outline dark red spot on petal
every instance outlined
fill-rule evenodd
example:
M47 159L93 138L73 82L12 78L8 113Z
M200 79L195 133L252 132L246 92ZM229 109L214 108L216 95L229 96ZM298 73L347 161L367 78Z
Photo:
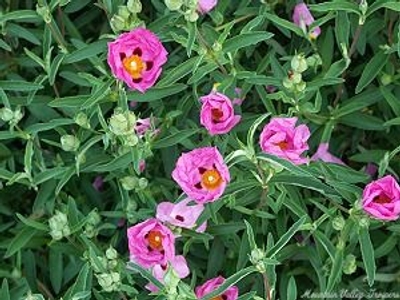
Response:
M142 50L139 48L135 48L133 52L133 55L142 56Z
M184 217L180 215L176 215L175 219L181 222L185 221L184 220Z
M148 71L152 69L154 65L155 64L151 61L147 61L149 62L146 62L146 71Z
M120 53L120 57L121 61L125 59L126 58L126 54L124 53Z
M226 295L221 295L221 296L223 300L227 300L228 299Z
M198 183L194 185L197 189L202 189L202 187L201 182Z
M198 169L200 174L202 175L203 174L208 170L202 167L199 167Z
M167 265L161 265L161 268L165 271L167 269Z
M136 79L132 78L132 81L135 83L140 83L142 80L142 78L138 78Z
M162 250L159 252L163 255L166 253L164 252L166 251Z
M149 246L147 246L148 251L151 252L154 250Z

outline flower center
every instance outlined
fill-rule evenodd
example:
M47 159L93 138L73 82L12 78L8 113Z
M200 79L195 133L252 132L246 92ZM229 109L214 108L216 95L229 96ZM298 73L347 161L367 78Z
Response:
M219 172L215 169L211 169L213 170L208 170L203 173L202 175L201 182L202 186L208 190L213 190L217 188L221 185L223 181L221 177Z
M211 299L212 300L223 300L223 297L222 296L218 296Z
M154 250L158 250L159 251L163 250L162 241L163 236L162 235L159 231L155 230L151 230L148 234L147 239L148 242L150 247Z
M282 150L286 150L290 147L289 146L288 142L284 141L281 141L281 142L274 144L276 145Z
M123 60L123 65L126 71L131 75L133 79L139 79L142 77L142 73L146 66L146 65L142 60L140 56L136 55L131 55L133 56L125 57Z
M221 110L217 108L212 108L211 111L212 120L216 122L220 121L220 120L223 116L223 114L222 110Z
M392 201L387 195L383 194L384 195L380 195L374 198L374 200L373 200L375 203L382 204L390 203Z

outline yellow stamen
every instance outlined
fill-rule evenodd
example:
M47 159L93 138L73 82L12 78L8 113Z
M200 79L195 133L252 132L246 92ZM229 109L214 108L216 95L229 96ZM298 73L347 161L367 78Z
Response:
M122 62L125 69L132 77L134 79L138 79L142 78L142 73L146 66L146 65L138 55L131 55L133 56L125 57Z
M223 183L223 179L222 179L220 174L217 170L213 169L212 170L208 170L204 172L202 176L201 183L204 188L208 190L213 190L217 188Z

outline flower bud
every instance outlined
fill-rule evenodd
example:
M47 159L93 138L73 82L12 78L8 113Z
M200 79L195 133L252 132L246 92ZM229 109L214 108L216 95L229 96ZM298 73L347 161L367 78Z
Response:
M368 228L369 226L369 218L365 217L363 217L359 219L359 226L362 227Z
M111 131L116 135L131 135L133 132L133 126L135 125L136 121L136 117L134 113L129 111L123 112L119 111L115 111L109 120L110 128Z
M140 178L138 182L138 187L141 191L142 190L146 188L148 184L148 180L145 178Z
M110 246L106 251L106 255L107 259L112 260L113 260L117 259L118 255L117 251L112 247Z
M186 21L192 22L196 22L197 21L199 17L198 13L194 10L190 10L186 11L186 12L184 16Z
M302 80L302 75L299 73L294 72L291 76L290 78L293 83L295 84L299 84Z
M142 5L140 1L141 0L128 0L127 7L130 12L134 14L140 13L142 10Z
M0 119L1 119L5 122L7 122L11 121L14 117L14 113L11 109L4 107L0 109Z
M90 128L90 124L88 118L86 114L82 112L79 112L75 117L74 119L75 123L81 127L88 129Z
M61 142L61 146L64 151L71 152L75 151L79 148L80 142L78 138L77 138L73 135L63 135L60 140Z
M296 91L301 92L303 92L306 88L306 82L302 81L296 85Z
M118 32L124 30L125 28L125 20L121 17L119 15L115 15L111 18L110 23L110 25L112 29L114 32Z
M120 183L121 182L123 188L128 191L132 190L138 187L139 182L138 178L131 176L127 176L120 179Z
M174 11L179 10L183 4L183 1L181 0L165 0L165 4L169 10Z
M49 219L50 234L54 240L59 240L66 236L70 236L70 229L68 225L68 220L66 214L62 213L63 212L56 211L56 214Z
M282 83L285 88L289 90L293 88L293 82L287 77L284 78Z
M382 86L383 85L385 86L390 84L391 82L392 84L393 78L391 75L385 73L381 76L380 80L381 79Z
M130 135L125 136L124 140L124 144L127 146L128 146L132 147L137 145L139 141L139 140L138 136L133 133Z
M265 253L262 249L258 248L256 248L252 250L250 256L250 262L254 264L256 264L261 261L265 257Z
M307 70L308 66L307 64L307 60L305 59L304 55L296 55L292 58L291 63L291 67L294 71L298 73L302 73Z
M344 230L343 229L345 225L345 221L343 217L341 216L337 216L333 219L332 224L333 228L338 231Z
M348 254L345 259L343 263L343 273L348 275L353 274L356 270L357 269L356 258L354 255L350 254Z

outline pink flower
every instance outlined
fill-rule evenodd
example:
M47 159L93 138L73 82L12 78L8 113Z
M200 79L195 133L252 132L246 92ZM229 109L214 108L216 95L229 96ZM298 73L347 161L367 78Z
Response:
M100 192L102 190L104 183L103 177L101 176L96 176L92 184L93 188L97 191Z
M198 5L197 9L199 13L203 14L207 13L213 9L217 4L218 1L216 0L198 0Z
M148 89L153 86L160 75L162 71L162 66L167 60L167 52L156 35L147 29L141 28L137 28L129 32L121 34L115 41L108 43L108 63L115 77L123 81L132 89L137 90L143 93Z
M150 118L146 118L144 119L138 119L135 124L134 129L136 133L139 137L143 137L147 131L151 129L151 120Z
M373 217L377 219L390 221L399 219L400 213L400 187L392 175L388 175L370 183L366 186L363 192L362 202L362 206L365 211Z
M175 238L171 230L162 224L157 219L152 218L128 228L127 235L131 261L135 262L143 267L148 268L157 264L166 265L169 261L175 257Z
M223 193L230 180L230 174L228 168L224 162L221 155L216 147L205 147L195 149L187 153L182 154L177 161L176 166L172 173L173 178L190 198L201 204L217 200Z
M200 114L200 122L208 131L211 135L222 134L228 133L240 120L242 116L234 115L234 111L232 103L230 99L226 96L217 92L213 92L208 95L201 97L200 100L202 102L202 106Z
M294 23L301 28L305 30L306 26L310 26L315 20L310 11L305 3L300 3L296 5L294 9L292 18ZM320 35L321 31L320 27L316 27L310 34L310 38L314 39Z
M311 157L311 160L315 161L320 160L327 162L339 164L344 165L343 161L333 155L328 151L329 145L328 143L321 143L318 148L316 153Z
M139 170L141 174L145 169L146 167L146 163L145 160L142 159L139 163Z
M170 267L172 267L174 271L175 271L179 278L184 278L188 276L190 272L186 260L184 256L180 255L181 256L175 256L170 262ZM168 268L168 265L159 265L159 264L154 266L152 271L153 275L156 279L162 283L164 283L164 277L167 272ZM152 284L150 283L145 286L145 287L152 292L157 292L158 288Z
M204 210L204 206L202 204L190 205L189 204L192 200L188 198L176 204L165 202L159 203L157 207L156 218L163 222L165 222L175 226L191 229L196 226L196 222L199 217Z
M209 294L218 288L225 280L222 276L218 276L218 277L211 279L207 281L202 285L198 287L196 287L195 292L197 298L200 299ZM225 292L217 297L216 297L212 299L223 300L236 300L238 297L239 291L237 287L235 286L231 286L233 287L228 288Z
M308 161L306 158L301 157L303 152L309 149L307 142L310 136L310 131L306 125L300 125L296 127L297 117L289 118L284 118L276 117L271 119L269 123L264 127L260 137L260 146L263 152L271 154L290 161L295 164L302 164Z

